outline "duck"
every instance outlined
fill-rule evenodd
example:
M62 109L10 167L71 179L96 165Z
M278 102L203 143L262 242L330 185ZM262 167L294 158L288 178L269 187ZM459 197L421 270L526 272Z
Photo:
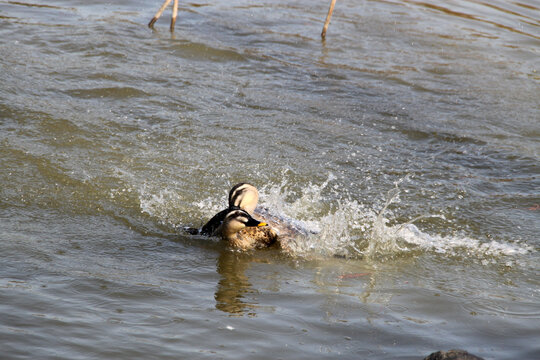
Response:
M230 247L241 250L247 250L261 248L265 248L271 246L277 242L278 237L277 233L264 222L254 219L247 211L240 209L230 209L225 215L222 222L214 231L211 235L220 237L227 242Z
M282 250L290 251L291 240L299 236L306 236L314 232L305 229L292 219L274 215L266 208L257 207L259 198L258 190L254 185L243 182L233 186L228 195L228 207L215 215L200 229L186 229L192 234L222 237L231 247L242 250L260 249L276 245ZM266 220L262 221L255 219L254 215Z
M222 223L226 215L232 210L243 210L252 215L258 203L259 195L257 188L251 184L243 182L235 185L230 191L228 197L228 208L219 212L210 219L200 230L200 234L205 235L212 235Z

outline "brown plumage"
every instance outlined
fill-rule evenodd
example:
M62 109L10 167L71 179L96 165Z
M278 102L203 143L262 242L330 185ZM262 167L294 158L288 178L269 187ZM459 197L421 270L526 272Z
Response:
M278 235L275 230L268 226L261 227L248 227L238 232L237 233L235 238L228 241L230 246L244 250L253 249L260 249L264 248L269 247L276 243L278 239Z
M274 243L277 239L277 234L263 222L258 221L245 211L240 209L231 209L225 216L220 226L214 231L212 235L218 236L227 241L230 246L243 250L267 247Z

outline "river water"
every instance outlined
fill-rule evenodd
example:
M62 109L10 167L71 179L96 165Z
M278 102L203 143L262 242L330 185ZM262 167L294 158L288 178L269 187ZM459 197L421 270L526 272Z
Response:
M151 31L146 25L160 5L160 1L5 1L0 1L0 342L3 359L82 359L219 359L421 359L433 351L462 348L488 359L540 359L540 237L540 4L535 0L505 1L396 1L338 0L325 42L319 36L329 1L243 0L181 3L175 34L168 32L169 9ZM224 207L229 187L240 181L252 182L261 192L260 205L318 232L295 240L290 254L273 249L243 253L233 251L217 239L186 235L183 226L199 226Z

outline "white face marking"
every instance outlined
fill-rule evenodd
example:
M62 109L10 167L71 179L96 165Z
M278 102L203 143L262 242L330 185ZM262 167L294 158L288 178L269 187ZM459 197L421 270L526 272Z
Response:
M234 198L238 193L243 191L244 190L251 185L247 184L244 184L242 185L235 189L235 190L232 194L232 198Z
M246 190L246 189L251 186L248 184L244 184L242 185L234 190L234 191L231 195L231 201L234 206L239 206Z
M223 232L227 235L233 234L245 228L249 220L249 218L245 212L240 210L236 210L228 214L224 220L223 227Z
M240 216L242 217L237 217L237 220L242 223L245 224L248 222L248 218L244 216Z
M235 211L230 213L226 216L225 222L230 222L234 221L239 222L243 224L247 223L249 220L249 219L243 212L239 211Z

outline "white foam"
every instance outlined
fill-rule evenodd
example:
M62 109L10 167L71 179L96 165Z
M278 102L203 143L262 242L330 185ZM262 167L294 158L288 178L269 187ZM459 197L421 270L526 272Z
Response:
M294 243L294 252L298 255L318 254L323 255L341 255L351 257L374 258L390 258L419 251L456 256L474 257L484 262L490 258L505 256L516 256L533 252L533 247L522 243L511 243L500 240L482 241L466 234L447 236L426 233L413 223L423 218L436 217L445 220L444 216L437 214L419 216L405 223L389 226L387 207L391 204L399 201L400 190L399 185L408 178L400 179L387 194L383 208L378 212L355 200L336 197L337 192L331 184L334 177L330 174L327 180L320 185L310 184L301 190L301 194L291 194L285 180L279 185L263 187L261 194L261 203L276 214L294 218L302 218L302 224L317 233L297 239ZM286 201L290 197L297 199L292 201ZM324 194L330 194L331 199Z
M530 246L525 244L500 242L493 240L489 242L483 242L479 240L465 235L459 236L443 236L435 234L431 235L421 231L413 224L408 224L405 226L400 226L397 230L395 226L391 230L395 230L394 236L403 241L408 245L413 245L425 250L444 254L457 255L463 254L481 256L506 256L527 254L534 249Z

